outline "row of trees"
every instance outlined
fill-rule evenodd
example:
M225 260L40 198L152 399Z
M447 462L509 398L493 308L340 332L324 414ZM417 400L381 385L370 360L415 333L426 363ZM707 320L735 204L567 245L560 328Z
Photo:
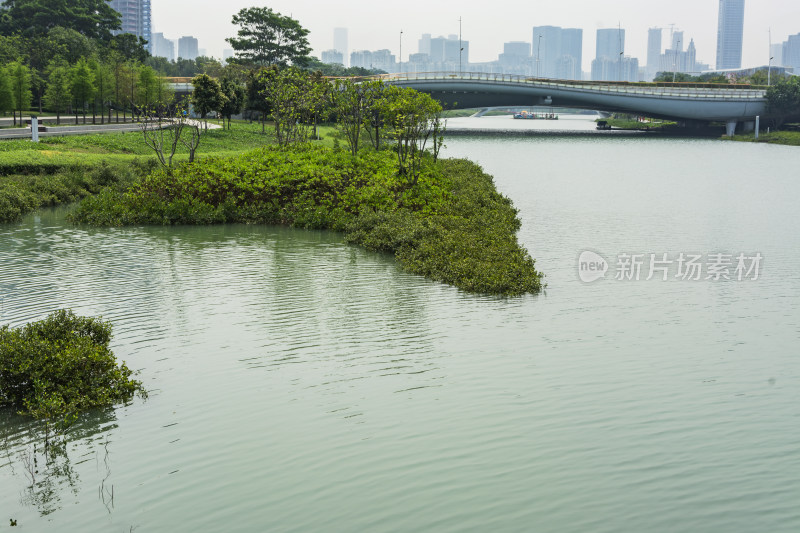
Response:
M380 81L357 82L352 79L338 79L332 82L318 74L295 68L270 68L258 72L259 91L274 122L276 139L281 146L306 142L315 135L318 122L333 120L346 141L353 157L357 157L366 137L370 146L377 150L390 146L396 153L401 176L407 176L412 186L416 184L421 172L428 143L432 144L433 158L437 158L443 141L444 125L441 105L426 94L387 85Z
M121 111L123 120L127 120L127 113L136 114L140 108L171 101L172 95L165 80L150 67L125 59L120 54L113 54L106 62L95 58L80 58L74 64L69 64L60 59L52 60L40 74L19 61L13 61L0 71L0 112L14 111L14 124L19 116L21 122L22 112L29 110L36 99L40 114L45 107L56 115L59 124L63 113L72 112L78 121L78 115L82 115L85 124L87 115L91 113L93 124L99 117L101 123L105 123L107 111L109 123L112 119L112 111L116 112L117 122ZM43 80L41 91L37 94L34 79L40 76Z

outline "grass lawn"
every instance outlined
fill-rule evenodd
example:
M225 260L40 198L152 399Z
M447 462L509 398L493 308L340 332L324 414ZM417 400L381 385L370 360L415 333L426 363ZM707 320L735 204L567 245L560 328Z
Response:
M777 131L775 132L767 133L761 132L759 135L759 139L755 140L755 134L753 133L736 135L733 138L725 136L721 138L724 140L730 140L744 142L752 142L796 146L800 146L800 131Z

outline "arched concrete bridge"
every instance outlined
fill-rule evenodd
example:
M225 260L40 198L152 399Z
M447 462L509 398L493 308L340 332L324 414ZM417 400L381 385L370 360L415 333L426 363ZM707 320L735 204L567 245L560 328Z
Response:
M727 124L728 134L732 135L738 122L747 129L751 128L757 116L763 117L767 115L766 89L708 84L674 83L657 83L593 82L533 78L513 75L474 73L451 73L408 73L377 76L387 84L411 88L428 94L450 108L555 106L629 113L659 118L704 122L720 121Z

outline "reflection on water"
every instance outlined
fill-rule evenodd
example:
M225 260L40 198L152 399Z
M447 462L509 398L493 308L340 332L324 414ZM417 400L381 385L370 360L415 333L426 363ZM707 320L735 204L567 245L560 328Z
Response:
M21 454L31 450L31 423L12 416L1 419L0 500L19 524L36 531L195 531L418 531L516 531L575 532L662 531L795 532L800 524L800 458L798 454L800 303L800 222L796 211L798 151L776 147L685 140L542 137L448 138L447 154L476 158L518 206L523 223L520 238L547 276L548 294L514 299L470 295L401 271L393 258L347 246L338 234L258 226L98 229L66 226L62 212L41 212L20 224L0 226L0 321L17 326L62 307L113 321L115 354L139 371L151 397L82 420L51 470L51 485L30 489ZM578 281L575 260L587 248L601 252L760 251L766 260L758 283Z

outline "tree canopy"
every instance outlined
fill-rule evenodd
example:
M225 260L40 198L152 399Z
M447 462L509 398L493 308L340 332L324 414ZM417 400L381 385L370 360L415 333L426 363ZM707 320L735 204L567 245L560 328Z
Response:
M794 116L800 116L800 78L796 77L786 79L780 79L774 84L770 86L766 94L767 98L769 111L775 118L776 126L780 126L787 119Z
M239 27L238 37L227 38L227 41L235 51L237 60L265 66L272 65L303 65L308 61L311 50L307 37L309 32L295 19L275 12L271 8L251 7L242 10L233 16L232 22Z
M74 30L90 38L107 40L111 38L111 31L121 28L120 14L113 9L106 0L4 0L0 6L0 34L7 35L20 34L26 37L32 37L47 34L53 27L60 26Z

